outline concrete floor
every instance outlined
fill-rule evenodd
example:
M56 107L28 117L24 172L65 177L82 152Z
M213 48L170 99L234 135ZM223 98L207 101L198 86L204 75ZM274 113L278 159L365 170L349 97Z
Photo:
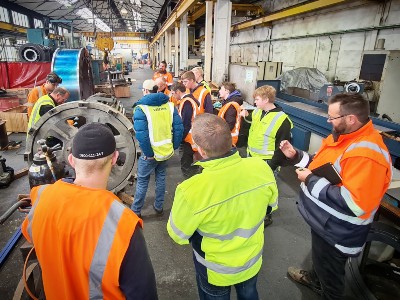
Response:
M258 290L261 299L304 299L311 300L321 298L307 288L293 283L287 276L286 270L290 266L311 267L310 248L311 237L309 228L297 211L296 202L299 184L292 167L282 169L277 179L279 190L279 210L274 213L274 223L265 230L264 262L259 275ZM170 159L167 171L167 188L164 207L165 213L160 217L156 216L152 208L152 204L154 200L154 178L152 178L147 197L142 213L144 224L144 232L156 276L159 299L198 299L194 273L191 246L178 246L169 237L166 230L166 224L173 201L175 189L178 183L184 181L181 173L178 152ZM22 274L23 263L18 249L14 249L0 270L0 300L12 299L13 293ZM0 190L0 214L4 213L15 201L19 193L29 193L28 177L26 176L12 182L8 188ZM151 78L153 72L147 68L134 70L129 77L136 80L131 87L132 97L121 100L128 112L132 110L132 104L141 98L141 83L146 79ZM18 171L28 165L23 160L23 154L25 146L25 134L11 134L8 140L23 141L20 149L0 152L7 160L6 164ZM0 229L0 250L4 247L8 240L20 225L25 216L19 212L15 212L12 216ZM127 186L126 191L131 194L134 192L134 186ZM22 237L16 248L23 242ZM236 299L234 291L231 298Z

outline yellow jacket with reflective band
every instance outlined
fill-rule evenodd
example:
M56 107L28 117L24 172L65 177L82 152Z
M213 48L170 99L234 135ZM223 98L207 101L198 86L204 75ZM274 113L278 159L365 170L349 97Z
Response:
M274 175L270 167L258 158L241 158L236 150L230 152L228 156L201 161L196 163L204 168L201 174L196 175L178 185L176 191L173 205L167 225L168 232L172 239L179 244L189 244L189 237L193 247L195 268L199 272L206 273L209 283L219 286L227 286L242 282L251 278L259 272L262 264L262 256L264 241L264 218L268 205L276 209L278 193Z
M274 112L270 112L266 113L260 121L262 110L259 109L255 109L252 114L252 123L249 132L248 142L248 146L247 151L253 157L259 157L263 159L270 159L273 157L275 149L275 139L277 132L285 120L288 119L291 125L291 128L293 128L293 124L287 115L282 111Z
M225 114L231 105L232 106L236 109L236 120L234 128L231 131L232 141L232 145L235 146L236 146L240 129L241 123L241 118L240 113L241 109L240 105L236 102L232 101L233 102L229 102L223 106L220 110L218 114L218 116L224 119Z
M48 95L44 95L38 99L33 108L32 113L29 119L28 126L28 131L40 118L41 117L39 113L40 112L40 108L43 106L51 105L51 106L55 107L55 104L52 98Z
M160 106L138 105L146 116L148 123L149 136L152 149L153 149L154 155L155 160L160 161L164 161L170 158L174 153L172 138L172 126L174 109L174 105L171 101Z
M138 222L142 227L142 221L129 209L124 206L114 194L106 190L87 188L59 180L54 184L34 187L31 191L32 209L24 221L21 228L23 235L34 244L37 257L41 267L46 299L68 300L73 299L126 299L119 286L120 268L135 229Z
M194 118L198 115L200 111L199 108L194 100L189 97L185 97L185 95L180 101L179 110L179 114L182 118L182 110L184 105L186 101L189 101L192 107L193 112L191 120L191 121L193 125ZM193 151L197 151L197 146L194 142L192 136L192 127L189 132L186 136L184 140L186 142L190 143Z

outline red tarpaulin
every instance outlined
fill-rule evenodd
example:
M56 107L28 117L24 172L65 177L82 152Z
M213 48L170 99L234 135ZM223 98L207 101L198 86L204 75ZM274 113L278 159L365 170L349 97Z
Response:
M51 62L0 62L0 88L10 89L15 88L30 88L41 85L45 82L47 76L51 71Z

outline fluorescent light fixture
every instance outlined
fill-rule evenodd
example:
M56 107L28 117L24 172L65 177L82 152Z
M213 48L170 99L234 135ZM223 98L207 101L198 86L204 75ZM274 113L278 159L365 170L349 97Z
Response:
M83 8L76 11L76 15L77 15L87 20L87 22L91 24L95 21L95 25L100 29L106 32L111 32L111 28L94 14L87 8Z
M69 7L70 7L78 1L79 0L56 0L56 2L57 2L64 5L64 6L68 8Z

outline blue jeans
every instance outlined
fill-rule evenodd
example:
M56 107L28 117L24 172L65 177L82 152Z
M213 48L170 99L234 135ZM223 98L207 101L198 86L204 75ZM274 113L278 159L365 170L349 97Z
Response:
M210 284L206 278L202 275L196 272L196 278L198 289L199 296L200 300L229 300L230 298L231 286L217 286ZM258 274L253 277L243 282L234 285L236 290L238 300L258 300L259 298L258 293L256 288L257 278Z
M165 178L166 180L166 173L167 161L156 161L155 159L145 160L142 155L138 160L137 178L136 189L134 197L134 201L131 208L136 214L140 214L144 203L147 191L151 173L155 170L155 181L156 185L155 192L155 201L154 205L156 209L161 210L163 207L166 185Z

